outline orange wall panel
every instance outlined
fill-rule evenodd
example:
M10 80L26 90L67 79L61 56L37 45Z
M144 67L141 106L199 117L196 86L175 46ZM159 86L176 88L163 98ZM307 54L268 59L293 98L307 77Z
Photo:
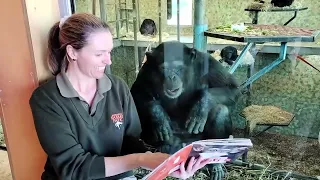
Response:
M59 16L57 4L57 1L41 0L25 0L9 0L4 2L0 8L0 20L1 24L0 43L0 116L3 126L11 169L14 179L19 180L35 180L40 179L46 158L46 156L40 145L34 128L33 119L29 104L29 99L33 91L38 85L38 80L44 80L49 76L44 60L47 33L53 22ZM48 4L44 7L44 1ZM36 11L38 7L42 11ZM50 6L54 3L54 7ZM52 9L47 11L44 9Z

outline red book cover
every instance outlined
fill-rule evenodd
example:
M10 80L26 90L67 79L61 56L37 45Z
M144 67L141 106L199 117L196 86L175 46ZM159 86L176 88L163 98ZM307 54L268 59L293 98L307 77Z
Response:
M177 169L181 163L187 160L192 149L192 144L189 145L183 148L171 156L145 177L142 179L149 180L161 180L167 177L169 174Z

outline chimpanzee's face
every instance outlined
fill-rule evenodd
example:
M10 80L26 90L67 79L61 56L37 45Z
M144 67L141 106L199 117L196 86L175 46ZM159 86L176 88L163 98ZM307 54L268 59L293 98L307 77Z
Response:
M159 66L159 70L161 73L162 74L163 90L164 95L165 95L169 98L173 99L179 97L183 91L183 81L186 67L185 66L183 62L184 61L172 61L168 62L165 62Z
M149 66L153 66L149 69L153 69L152 74L152 82L157 90L159 94L172 99L178 98L184 91L188 87L190 82L192 82L193 70L193 62L195 55L194 49L188 47L178 42L167 42L164 46L164 43L152 52L147 54L147 60L146 64L149 64Z
M237 54L237 50L236 48L231 46L228 46L226 47L221 50L221 54L222 60L227 62L228 61L234 61L236 60L238 56Z

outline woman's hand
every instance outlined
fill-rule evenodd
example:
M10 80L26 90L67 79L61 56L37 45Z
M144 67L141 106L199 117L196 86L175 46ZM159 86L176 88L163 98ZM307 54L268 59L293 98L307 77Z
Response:
M188 164L187 168L185 168L185 162L182 162L179 169L175 171L170 174L169 175L173 177L182 179L186 179L194 175L194 173L198 170L202 168L211 161L209 160L211 159L205 159L205 158L200 156L198 159L195 159L193 156L190 160Z
M148 169L154 170L152 169L154 169L166 160L166 159L170 157L170 155L165 153L156 152L156 153L147 152L145 153L140 154L139 160L141 165L141 167Z

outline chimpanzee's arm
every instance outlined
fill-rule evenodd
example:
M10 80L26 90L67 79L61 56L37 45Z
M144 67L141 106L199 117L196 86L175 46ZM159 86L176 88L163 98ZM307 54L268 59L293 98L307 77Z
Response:
M222 104L227 106L232 105L235 103L238 96L238 91L236 88L232 89L224 88L212 88L210 89L206 89L202 90L200 94L201 94L199 98L193 106L190 113L185 125L185 128L186 126L188 132L191 133L197 134L203 132L205 126L208 118L208 115L211 109L215 107L219 104Z
M239 94L238 83L232 74L229 73L219 62L215 60L210 56L204 53L198 53L196 63L200 63L196 67L200 68L199 78L203 88L198 99L191 110L189 117L186 123L186 127L189 133L196 133L203 132L206 122L208 118L208 114L210 110L219 104L227 105L231 105L235 103Z
M172 135L172 131L169 123L170 119L170 118L164 109L158 101L153 101L149 103L149 107L148 113L149 111L152 118L151 118L155 126L156 130L155 135L158 140L163 141L168 141Z
M153 95L152 90L151 92L147 86L141 86L137 83L132 86L131 91L133 97L138 111L141 122L143 132L142 134L149 139L160 141L167 141L172 136L172 132L171 128L169 124L170 118L163 107L161 106L160 102L156 100L156 99Z
M227 106L232 105L236 102L241 93L240 94L240 89L236 88L211 88L207 90L210 93L212 97L212 105L221 104L222 104Z
M209 66L207 74L205 74L203 78L205 79L204 83L207 83L208 90L213 98L213 105L218 104L230 105L234 104L241 93L239 86L241 86L240 85L238 81L233 74L229 73L228 70L210 56L209 59L208 63L207 63Z
M185 125L186 128L189 133L193 133L197 134L201 132L203 132L207 119L208 115L209 112L212 107L213 98L207 89L203 89L205 90L201 90L200 93L199 99L195 102L191 110L188 118Z

